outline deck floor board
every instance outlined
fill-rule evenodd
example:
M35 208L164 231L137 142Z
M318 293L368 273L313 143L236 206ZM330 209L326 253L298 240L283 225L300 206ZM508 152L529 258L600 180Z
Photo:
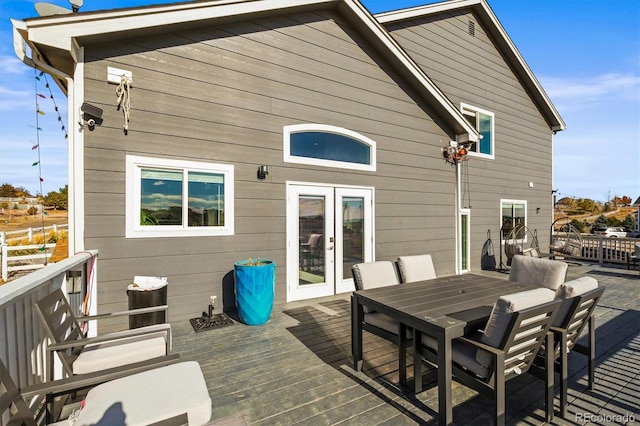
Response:
M364 366L361 372L353 371L351 353L350 304L348 295L322 299L276 306L268 323L261 326L248 326L241 324L195 333L189 324L172 324L174 336L173 351L180 353L181 360L197 360L201 365L212 401L214 422L242 414L244 421L254 425L394 425L437 424L437 392L435 371L427 367L424 392L413 395L412 357L408 355L408 384L399 384L397 346L369 333L363 333ZM631 416L640 417L640 283L637 272L586 264L569 268L569 279L586 274L594 277L607 288L595 312L596 334L596 382L594 391L588 389L586 357L573 352L569 354L569 406L567 419L558 417L559 399L555 398L556 418L550 423L556 425L582 424L580 418L586 416ZM543 403L543 382L528 373L507 383L507 425L545 425ZM483 425L492 423L492 401L464 386L453 382L454 422L464 425ZM601 418L591 423L609 424Z

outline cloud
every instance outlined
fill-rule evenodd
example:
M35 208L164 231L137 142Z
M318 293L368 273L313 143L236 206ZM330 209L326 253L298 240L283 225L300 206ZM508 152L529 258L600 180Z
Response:
M584 78L572 79L550 77L541 79L546 91L552 99L564 103L570 101L577 106L586 102L592 102L618 100L638 101L638 95L640 88L640 76L633 74L608 73L602 75Z
M0 98L2 101L0 104L0 111L14 112L22 110L32 110L34 105L33 90L30 94L27 90L20 90L11 88L5 85L0 85Z
M29 67L23 63L14 55L0 55L0 70L3 74L16 75L26 75L27 71L33 73L33 69Z

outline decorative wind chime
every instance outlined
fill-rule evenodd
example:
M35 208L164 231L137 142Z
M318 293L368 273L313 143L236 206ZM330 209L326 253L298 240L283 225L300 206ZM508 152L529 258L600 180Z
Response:
M43 185L44 179L42 175L40 140L40 131L42 131L39 120L40 115L45 115L45 112L40 108L39 99L45 99L48 97L39 92L38 82L40 82L42 77L44 77L45 83L45 87L49 92L49 96L54 105L54 109L58 116L58 120L61 124L61 129L64 134L65 139L68 139L68 134L62 120L58 107L56 103L47 78L45 72L39 72L34 68L35 79L34 77L36 113L35 116L36 142L32 147L32 150L37 152L37 161L32 163L32 167L38 167L39 191L40 197L43 197ZM42 214L42 222L43 244L39 250L44 253L46 247L46 237L44 223L44 216L48 214L44 209L44 203L41 204ZM45 256L45 265L47 264L47 260Z
M460 169L461 189L462 193L460 201L462 207L467 208L471 207L469 184L468 164L466 163L468 159L467 155L468 151L464 144L459 144L452 141L450 144L445 146L441 149L445 162L453 166L457 166L460 165Z
M467 154L468 152L464 145L460 145L452 142L451 144L446 146L442 148L443 157L448 164L454 165L461 161L468 161Z

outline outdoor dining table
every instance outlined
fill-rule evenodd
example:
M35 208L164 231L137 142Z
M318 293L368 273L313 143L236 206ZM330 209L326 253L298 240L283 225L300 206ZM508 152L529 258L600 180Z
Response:
M501 296L535 288L535 286L477 274L464 274L371 289L355 291L352 296L352 352L354 359L354 370L361 371L363 359L362 324L364 316L364 306L387 315L414 330L414 378L416 394L422 392L422 362L419 353L415 350L420 343L422 333L437 339L438 365L437 371L439 424L446 425L453 423L451 385L452 377L451 348L452 340L480 327L489 316L494 302Z

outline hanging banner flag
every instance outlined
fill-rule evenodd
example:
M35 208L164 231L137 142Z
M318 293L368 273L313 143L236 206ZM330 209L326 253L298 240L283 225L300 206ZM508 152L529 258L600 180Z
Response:
M36 150L39 146L37 143L36 145L32 146L32 150Z
M37 161L33 163L32 166L37 166L39 163L39 161Z
M46 96L42 94L38 94L39 97L45 99L46 99Z
M44 113L43 111L38 109L37 112L38 114L45 115L45 111Z

